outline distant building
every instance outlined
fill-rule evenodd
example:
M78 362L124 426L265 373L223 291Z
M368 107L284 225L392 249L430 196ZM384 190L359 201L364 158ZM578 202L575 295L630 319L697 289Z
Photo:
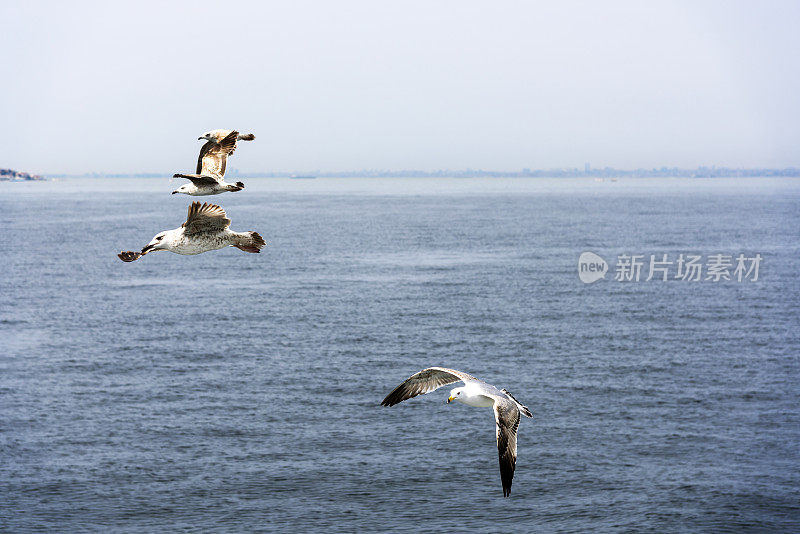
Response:
M25 172L16 171L11 169L0 169L0 181L41 181L46 179L39 175L33 175L29 173Z
M587 174L589 174L591 170L591 168L590 163L586 162L584 165L584 172Z

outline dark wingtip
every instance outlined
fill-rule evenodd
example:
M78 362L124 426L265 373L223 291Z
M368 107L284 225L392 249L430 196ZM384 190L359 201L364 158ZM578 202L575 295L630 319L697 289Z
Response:
M503 487L503 491L504 497L510 496L513 479L513 469L509 472L505 469L501 469L501 480Z
M123 262L131 262L135 261L140 258L143 254L138 252L128 251L123 251L117 255Z
M381 406L391 407L401 402L397 398L397 394L396 389L389 394L381 401Z
M395 390L385 397L381 403L382 406L390 407L398 404L404 400L401 394Z

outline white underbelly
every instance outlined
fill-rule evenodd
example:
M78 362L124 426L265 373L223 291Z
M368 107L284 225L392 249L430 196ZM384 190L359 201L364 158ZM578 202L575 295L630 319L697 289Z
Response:
M215 195L220 194L224 192L224 190L217 188L203 188L196 191L197 192L189 193L194 196L204 196Z
M181 244L172 251L184 255L194 255L210 251L224 248L232 244L231 236L223 234L221 236L200 240L189 240Z
M467 405L475 407L494 407L494 399L483 395L476 395L474 396L465 397L461 396L457 397L456 400Z

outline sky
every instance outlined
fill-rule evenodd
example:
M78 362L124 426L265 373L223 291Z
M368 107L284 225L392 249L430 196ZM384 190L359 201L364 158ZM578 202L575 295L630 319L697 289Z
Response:
M227 166L243 172L338 171L368 169L478 169L509 170L591 166L620 168L710 165L740 167L800 167L800 2L630 2L383 1L193 2L4 2L0 4L0 40L4 79L0 87L0 167L45 174L193 172L202 133L216 127L256 133L256 142L241 144Z

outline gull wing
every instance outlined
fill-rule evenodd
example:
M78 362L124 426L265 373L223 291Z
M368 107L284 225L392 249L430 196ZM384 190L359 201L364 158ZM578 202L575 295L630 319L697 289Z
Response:
M123 251L118 254L118 256L121 260L125 262L132 262L137 260L144 255L140 252L132 251Z
M494 410L496 422L496 436L499 459L500 471L504 497L510 495L517 455L517 431L520 420L520 412L515 403L511 400L495 397Z
M232 131L218 143L211 141L206 142L201 148L197 163L196 174L218 176L223 178L226 168L226 163L227 157L233 153L236 147L236 142L238 135L238 131Z
M393 390L381 403L382 406L392 406L401 402L419 395L428 393L446 385L461 381L463 382L470 381L482 382L473 376L463 372L447 368L435 367L431 367L423 370L413 375Z
M219 183L220 181L217 177L213 176L209 176L197 174L174 174L172 178L185 178L190 180L194 185L199 187L204 186L213 185Z
M188 210L187 219L182 225L186 236L203 233L215 233L227 229L230 225L231 221L227 217L224 209L217 205L207 203L193 202Z

